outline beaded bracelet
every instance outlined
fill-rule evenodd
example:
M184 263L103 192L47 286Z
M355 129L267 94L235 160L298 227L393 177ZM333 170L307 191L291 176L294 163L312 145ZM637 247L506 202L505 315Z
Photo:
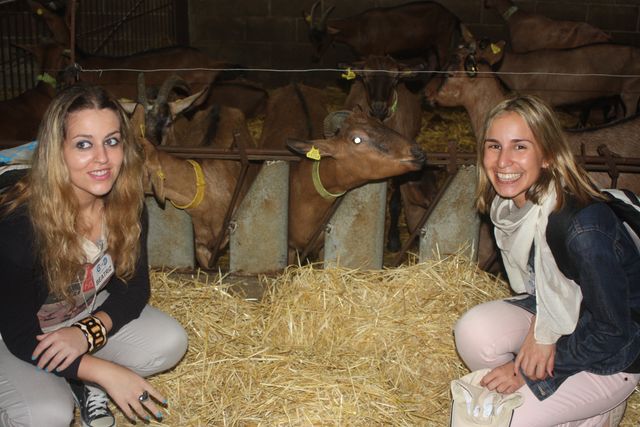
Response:
M88 344L88 353L92 353L103 347L107 341L107 331L100 319L94 316L88 316L72 324L72 326L79 328L84 334Z

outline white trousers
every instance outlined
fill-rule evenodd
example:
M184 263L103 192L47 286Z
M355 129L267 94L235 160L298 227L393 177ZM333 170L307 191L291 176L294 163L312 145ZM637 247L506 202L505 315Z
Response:
M553 426L572 427L608 427L609 416L608 412L625 401L633 391L640 380L640 374L619 373L612 375L598 375L585 372L580 372L567 379L553 395L542 401L538 400L526 384L517 391L524 396L524 404L515 410L511 427L549 427ZM497 367L514 360L528 332L533 316L524 309L502 301L493 301L476 306L463 315L456 324L454 333L456 345L459 354L469 369L474 370Z
M0 427L29 426L68 427L74 418L74 400L66 379L38 369L34 366L17 358L10 353L3 341L0 340ZM167 370L176 365L186 352L187 346L187 335L183 328L175 319L148 305L143 310L139 318L128 323L109 339L106 345L94 354L95 356L124 366L145 377Z

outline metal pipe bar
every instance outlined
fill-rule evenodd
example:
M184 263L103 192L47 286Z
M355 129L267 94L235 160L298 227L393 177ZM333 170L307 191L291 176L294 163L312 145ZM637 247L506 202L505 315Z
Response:
M400 265L406 253L411 247L420 234L421 231L435 207L438 203L453 180L457 173L457 170L452 173L448 173L444 183L442 184L433 200L420 219L415 229L404 243L399 252L395 256L391 263L391 267L396 267Z
M311 238L304 249L304 250L300 256L300 262L305 264L306 259L309 255L315 248L318 244L319 240L326 228L328 223L331 219L344 199L344 197L338 197L330 207L325 213L322 219L316 228Z
M212 268L217 262L219 254L220 248L225 237L228 231L232 213L235 211L236 206L240 204L242 200L240 196L245 183L246 178L250 165L245 149L244 141L240 137L239 132L234 132L233 136L240 155L241 169L238 179L235 186L231 201L225 213L225 216L220 230L215 241L209 249L211 254L207 267Z
M156 149L178 157L208 158L230 160L237 160L241 159L240 151L223 148L183 147L162 146L158 146ZM248 160L252 161L259 160L282 160L299 161L301 157L286 150L274 149L246 148L245 150Z

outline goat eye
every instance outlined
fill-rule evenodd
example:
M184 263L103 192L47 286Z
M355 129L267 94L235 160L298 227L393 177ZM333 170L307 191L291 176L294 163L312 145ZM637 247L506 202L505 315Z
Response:
M356 136L356 137L353 138L353 142L356 144L360 144L362 141L362 139L361 138Z

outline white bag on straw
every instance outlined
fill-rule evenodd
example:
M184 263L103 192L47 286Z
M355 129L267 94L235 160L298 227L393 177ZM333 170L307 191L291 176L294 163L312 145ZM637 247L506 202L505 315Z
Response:
M523 399L519 393L504 394L489 390L479 385L481 380L491 369L482 369L468 374L451 382L452 402L450 427L472 427L479 426L506 427L510 426L514 409L522 405Z

